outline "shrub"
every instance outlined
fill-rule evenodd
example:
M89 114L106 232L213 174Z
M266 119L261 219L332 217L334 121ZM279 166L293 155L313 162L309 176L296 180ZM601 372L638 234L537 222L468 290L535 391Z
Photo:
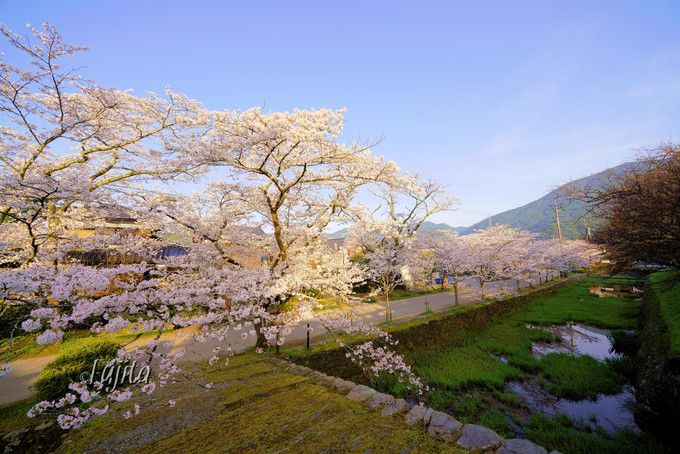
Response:
M100 339L79 340L79 342L62 346L61 350L57 358L47 366L40 374L34 386L39 400L54 400L59 398L69 391L69 384L75 381L79 381L81 373L90 371L95 360L99 359L97 371L100 371L106 361L114 358L121 347L120 343L105 339Z
M19 326L18 330L16 321L20 319L27 318L32 308L28 305L20 305L18 306L10 307L5 310L0 317L0 338L9 338L13 333L15 337L24 333Z

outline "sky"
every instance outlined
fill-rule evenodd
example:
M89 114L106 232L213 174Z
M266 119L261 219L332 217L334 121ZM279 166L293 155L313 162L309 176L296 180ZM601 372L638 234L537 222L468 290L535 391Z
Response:
M254 106L287 111L297 108L347 108L344 140L380 141L373 152L397 162L402 169L444 182L461 203L457 211L438 215L435 221L467 226L490 215L533 201L558 185L634 159L641 149L679 138L680 101L680 2L630 1L567 2L479 1L243 1L239 2L175 1L0 1L0 21L16 31L23 31L26 23L52 22L69 42L88 46L91 51L77 58L83 74L103 86L131 89L140 95L147 91L161 92L168 86L204 103L210 109L246 109Z

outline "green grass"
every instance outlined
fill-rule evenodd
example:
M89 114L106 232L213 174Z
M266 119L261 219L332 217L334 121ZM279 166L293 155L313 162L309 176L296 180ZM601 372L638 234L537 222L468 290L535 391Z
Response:
M549 450L555 450L566 453L582 454L589 454L596 453L600 454L639 453L666 453L671 451L649 438L630 431L622 431L612 435L600 430L593 431L588 425L573 421L565 415L560 415L556 417L550 417L534 413L526 427L526 437Z
M447 292L451 292L454 290L450 287L444 288L438 287L431 287L426 289L418 290L403 289L399 288L393 291L390 296L390 301L396 301L425 295L441 293ZM383 302L385 297L379 295L374 298L367 298L365 302Z
M325 387L312 383L308 378L288 373L268 361L266 355L245 354L233 358L227 367L206 367L199 372L218 386L212 392L198 391L189 387L173 391L177 404L173 409L164 404L166 390L161 389L150 406L146 405L140 415L127 420L120 418L117 407L111 415L94 420L81 429L68 434L59 452L82 452L85 448L106 450L112 443L121 444L135 452L249 452L452 452L456 452L455 447L435 440L420 426L408 427L400 416L386 417Z
M478 423L495 431L505 438L513 438L515 433L515 429L509 420L509 417L503 413L495 409L493 409L485 412L480 415L477 421Z
M618 373L611 361L600 362L589 356L575 356L564 354L552 353L541 358L541 367L543 374L542 385L558 397L576 400L588 399L595 400L598 394L616 394L620 392L626 381L625 377Z
M531 346L534 341L552 342L555 336L544 330L526 326L560 325L572 322L613 330L614 344L623 351L634 355L640 339L622 330L638 328L643 304L637 297L599 297L590 293L589 286L628 285L643 285L639 277L622 275L612 277L586 278L568 283L552 292L529 297L528 303L504 312L495 310L507 301L482 302L412 321L395 324L385 329L400 337L408 361L431 388L426 397L428 405L448 412L464 423L478 423L492 428L506 437L525 436L549 449L557 449L563 452L665 452L645 435L623 432L613 435L562 415L556 417L536 415L524 407L519 395L505 390L504 384L509 380L533 377L556 396L577 400L595 398L599 393L612 394L620 392L633 367L630 359L610 360L601 363L590 357L580 357L563 354L551 354L539 359L532 355ZM436 329L437 337L425 340L431 323L440 323L449 330ZM449 317L462 317L467 323L446 322ZM391 392L388 382L376 384ZM311 354L297 351L297 357Z
M133 403L114 404L110 412L102 417L94 419L80 429L66 432L62 441L59 432L48 439L35 440L32 428L46 419L30 420L24 415L35 401L26 401L0 409L0 438L6 433L22 428L29 428L29 441L35 444L19 446L18 453L25 449L62 452L105 451L114 445L123 446L134 452L212 452L438 452L451 453L460 452L453 446L433 439L422 426L407 426L400 416L384 417L361 403L352 401L328 388L314 383L307 377L291 374L269 361L267 356L248 353L231 358L228 366L190 366L192 378L215 383L214 390L205 391L186 381L171 387L159 388L150 399L137 400L143 410L139 415L126 420L121 416ZM167 399L177 400L176 407L168 407Z
M588 287L592 285L602 285L602 280L589 278L579 281L563 288L554 294L535 299L518 317L524 322L541 325L562 324L571 321L608 329L618 329L635 328L638 324L638 315L643 304L630 298L612 297L599 297L590 293Z
M519 396L504 390L504 384L509 380L538 377L540 384L558 397L575 400L594 399L599 394L618 394L626 382L625 370L628 365L625 360L598 361L591 357L562 354L549 354L539 359L533 356L531 346L534 341L552 342L554 335L539 328L530 328L526 326L559 325L571 322L618 330L638 327L642 303L633 297L598 297L590 293L589 286L604 284L603 280L589 278L570 283L549 294L537 296L524 306L475 326L471 326L448 333L442 344L421 349L415 341L405 353L417 373L434 389L428 396L430 406L451 412L463 421L485 425L507 436L514 436L517 426L524 427L529 438L549 449L556 448L564 452L586 452L595 447L606 452L615 452L623 443L624 435L613 437L572 422L568 417L543 417L527 420ZM648 443L644 437L630 435L632 445ZM617 335L620 343L632 344L633 340ZM572 441L576 449L570 448Z
M525 375L520 370L502 362L477 346L463 346L459 347L452 347L444 351L430 351L419 353L413 353L409 355L417 373L430 383L445 388L455 390L467 385L481 384L499 387L509 380L523 377Z
M450 333L445 346L428 349L414 349L406 352L407 357L415 367L415 371L433 385L454 390L481 384L493 388L501 387L507 380L525 377L527 373L548 372L548 380L556 391L562 389L571 396L585 398L593 396L591 390L585 389L581 395L559 383L557 376L560 372L575 370L584 365L591 365L583 370L583 380L592 380L594 390L615 390L604 376L614 372L610 364L600 364L593 360L564 355L546 358L540 361L531 354L532 341L552 341L554 336L540 329L528 328L527 324L543 325L554 324L563 324L570 321L606 328L631 328L637 326L637 316L641 308L641 303L630 298L599 298L589 293L588 286L593 284L593 280L583 280L565 286L553 294L537 297L521 310L514 311L504 318L494 320L483 326L469 328ZM507 364L500 361L499 357L506 358Z
M60 346L59 342L48 346L37 344L35 339L37 335L33 334L26 334L13 337L12 339L8 338L4 338L0 339L0 358L9 361L34 357L48 356L58 353Z
M670 336L670 354L675 357L680 356L680 271L676 270L668 270L654 273L650 276L649 283L654 293L659 300L662 316L668 328Z
M7 338L0 339L0 358L6 361L11 361L22 359L47 356L61 353L82 343L85 344L93 338L91 331L87 330L73 330L71 331L66 331L62 341L46 346L37 344L35 340L38 334L25 334L16 336L11 340ZM96 335L95 338L100 339L107 339L124 344L143 338L151 337L157 335L156 331L131 334L127 329L117 333L104 333ZM170 330L164 330L164 333L172 331Z
M432 388L427 397L429 405L449 412L465 423L477 423L488 426L507 436L516 436L517 427L528 424L520 398L514 393L505 391L504 384L511 380L538 377L541 384L558 397L576 400L595 398L599 394L617 394L626 382L624 361L599 362L591 357L581 357L563 354L551 354L539 359L532 355L532 342L538 341L549 342L557 340L550 332L540 329L540 325L560 325L571 322L615 330L638 328L642 304L633 297L599 297L590 293L589 286L611 284L611 280L587 278L568 283L552 292L533 297L527 304L486 319L470 317L479 324L471 323L445 333L438 342L422 343L415 338L403 352L416 373ZM411 328L420 328L429 321L440 320L448 316L486 310L491 305L503 305L504 301L492 303L481 303L432 316L426 321L420 320L399 324L388 329L408 338ZM586 446L599 446L602 435L578 426L570 426L568 439L580 440ZM615 445L613 439L605 437L604 444L610 448ZM632 344L633 342L621 335L618 342ZM571 452L567 444L556 443L567 452ZM629 279L622 277L614 279L621 284ZM532 433L539 434L538 428L534 427ZM539 326L532 329L526 325Z
M36 403L36 399L29 399L15 403L14 403L0 407L0 434L6 434L26 426L29 422L26 414L31 407Z
M524 305L515 304L505 312L493 309L513 301L482 302L416 320L392 325L386 329L399 337L408 361L431 388L426 397L428 405L451 413L463 423L478 423L492 428L507 437L526 436L549 449L557 449L563 452L664 452L645 435L623 432L611 436L587 423L576 422L563 415L555 417L539 415L532 417L532 412L524 407L519 395L505 390L504 385L508 380L534 377L557 396L577 400L597 397L598 393L617 394L631 372L630 360L612 360L601 363L592 358L553 353L540 359L533 356L531 346L534 341L552 342L555 336L544 330L527 326L560 325L570 322L614 330L613 336L615 344L631 355L637 350L638 336L626 334L623 330L638 328L643 303L635 297L599 297L590 293L589 286L619 284L642 285L639 277L617 276L599 278L586 278L566 283L552 292L534 296ZM425 342L423 336L429 332L429 323L439 323L436 339L430 338ZM467 316L466 323L446 322L450 317ZM315 353L297 351L296 355L302 357ZM319 345L317 352L330 347ZM395 392L386 385L385 390Z
M99 359L98 370L102 369L106 361L115 357L122 344L106 338L92 338L78 342L64 343L56 359L48 364L40 373L34 385L40 400L54 400L60 398L68 392L70 383L78 381L82 373L90 371L95 361Z

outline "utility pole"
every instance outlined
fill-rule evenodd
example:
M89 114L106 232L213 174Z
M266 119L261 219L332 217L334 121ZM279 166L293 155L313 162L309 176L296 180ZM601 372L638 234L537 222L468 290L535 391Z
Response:
M492 227L492 215L489 215L488 222L488 227Z
M562 234L560 221L558 208L557 203L555 200L554 203L556 221L558 236L559 240L562 245L563 242L563 238Z

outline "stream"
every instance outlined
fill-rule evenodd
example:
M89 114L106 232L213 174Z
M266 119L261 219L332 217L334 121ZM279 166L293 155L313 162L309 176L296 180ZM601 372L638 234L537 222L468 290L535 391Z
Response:
M639 430L634 420L632 408L636 400L633 386L626 385L620 394L612 395L598 395L597 399L576 401L557 398L539 385L537 378L520 382L516 381L507 383L506 388L520 396L527 406L535 411L550 415L563 413L575 419L581 419L585 422L594 423L610 433L624 429ZM529 327L542 329L553 333L561 342L533 342L532 347L533 354L538 357L551 353L561 353L575 355L588 355L600 361L611 358L620 358L621 354L614 351L611 339L608 336L610 331L577 324L540 326L529 325Z

